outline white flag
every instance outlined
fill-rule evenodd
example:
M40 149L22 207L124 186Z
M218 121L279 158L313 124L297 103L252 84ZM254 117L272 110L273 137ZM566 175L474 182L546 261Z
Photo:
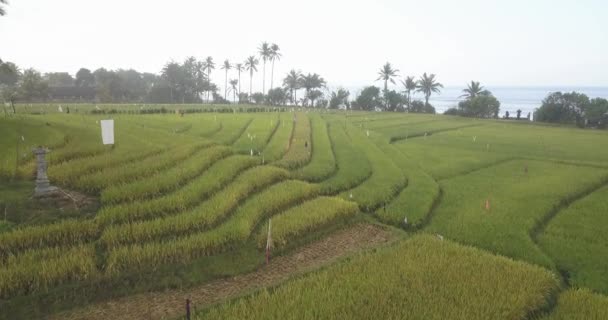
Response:
M114 143L114 120L102 120L100 121L101 125L102 137L102 141L104 145L113 145Z

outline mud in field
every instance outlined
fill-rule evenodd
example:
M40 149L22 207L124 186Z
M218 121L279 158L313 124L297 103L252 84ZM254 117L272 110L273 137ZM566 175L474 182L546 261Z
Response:
M286 280L292 276L316 269L359 250L375 247L394 241L397 237L391 231L375 225L367 224L357 224L346 229L340 230L322 239L297 249L291 254L275 258L267 265L254 272L237 276L231 278L218 280L183 290L171 290L160 292L139 294L88 306L84 308L72 310L52 316L51 319L110 319L114 320L123 319L171 319L185 314L185 302L187 298L191 299L193 308L200 308L248 293L259 288L275 285Z

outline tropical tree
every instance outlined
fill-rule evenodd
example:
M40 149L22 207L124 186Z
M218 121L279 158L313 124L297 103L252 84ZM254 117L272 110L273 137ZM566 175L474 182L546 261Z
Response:
M9 86L14 85L18 82L20 75L21 77L21 72L16 64L7 61L3 62L0 58L0 85L7 85Z
M278 88L273 88L269 89L267 97L267 101L273 106L278 105L284 105L285 103L288 99L287 90L280 87L276 87Z
M306 98L310 100L313 107L314 105L314 100L319 97L314 94L315 96L311 95L312 90L325 87L326 83L324 79L317 74L316 73L312 74L308 73L309 74L301 76L301 87L306 88Z
M94 86L95 82L95 78L90 70L85 68L80 68L76 74L75 83L76 86L81 87L90 87Z
M301 88L302 80L302 73L293 69L286 75L286 76L283 80L283 86L290 91L290 95L291 101L297 105L296 94L297 94L297 90Z
M232 67L232 66L227 58L221 67L221 69L225 70L225 95L224 99L227 99L228 86L228 82L227 75L228 77L228 72Z
M467 88L462 90L465 93L459 97L463 97L467 99L471 99L478 96L483 95L489 95L492 93L489 91L484 89L484 87L480 85L480 82L471 81L471 83L467 84Z
M258 71L257 68L258 63L259 65L259 60L254 56L250 56L246 59L245 63L245 67L250 73L250 85L249 96L252 97L252 83L253 73Z
M241 80L241 71L242 73L245 69L244 65L242 63L238 63L233 66L234 68L238 73L238 92L240 96L241 90L241 86L240 88ZM240 98L239 101L240 103Z
M174 103L174 98L176 93L180 88L180 83L184 76L184 71L178 63L174 62L168 62L163 68L161 72L161 77L166 80L169 86L170 90L170 101Z
M393 69L391 65L387 62L379 71L378 73L379 77L377 80L383 80L384 82L384 89L385 93L388 89L387 87L388 81L389 81L394 84L395 82L393 78L397 76L397 73L400 71L397 69Z
M388 62L379 70L378 74L379 76L377 80L383 80L384 82L384 92L386 103L386 108L388 108L388 99L386 99L386 96L388 92L388 88L387 86L389 81L394 84L395 84L395 82L393 78L396 77L399 70L395 69L391 66L389 62Z
M490 95L477 95L472 98L467 99L458 103L458 108L460 115L468 117L483 118L497 118L500 110L500 103L494 96Z
M345 106L348 110L348 104L349 104L348 100L350 93L349 91L342 88L339 88L338 90L331 93L330 101L329 104L329 108L332 109L337 109L341 106Z
M360 110L374 111L377 107L381 107L380 89L375 86L370 86L364 88L356 98L352 105L353 109Z
M436 81L436 76L433 74L427 75L425 72L417 83L417 91L423 93L425 97L425 104L428 105L429 97L434 93L440 93L440 88L444 88L442 84Z
M20 81L19 88L20 94L23 98L28 99L44 99L47 95L48 84L43 79L40 73L33 69L26 69L23 73Z
M206 75L209 82L211 81L211 77L210 76L211 70L215 69L215 64L212 57L210 56L208 56L205 61L204 63L204 67L207 71L207 75ZM207 92L207 101L209 101L209 89Z
M322 98L324 95L322 91L320 90L315 89L315 90L310 91L307 96L310 101L310 106L313 107L322 107L320 106L315 106L315 100Z
M270 59L272 55L272 51L271 47L267 42L263 42L258 49L258 52L263 62L263 89L262 93L266 95L265 86L265 70L266 62Z
M6 12L3 6L1 5L5 5L8 4L8 1L4 0L0 0L0 16L3 16L7 13Z
M229 83L230 83L232 89L233 95L233 102L236 102L237 88L238 83L239 85L239 80L235 79L231 79ZM240 92L241 91L237 92L240 93Z
M411 95L412 91L416 90L417 86L417 84L415 80L415 77L407 76L404 80L400 80L403 85L405 89L405 91L407 95L407 102L408 108L411 104Z
M272 44L270 48L271 52L270 53L270 61L272 62L271 71L271 89L274 88L273 85L273 81L274 65L275 61L280 59L282 55L279 51L280 50L278 45L276 44Z

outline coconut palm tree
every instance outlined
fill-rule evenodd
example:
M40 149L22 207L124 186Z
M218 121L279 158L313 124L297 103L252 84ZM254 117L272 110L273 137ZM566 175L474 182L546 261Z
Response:
M302 80L302 75L300 71L295 71L297 70L292 69L286 76L283 80L283 84L284 88L290 90L290 96L293 104L294 103L297 105L296 95L297 93L297 90L301 88Z
M314 107L314 101L317 97L316 94L311 95L312 90L325 87L326 83L324 79L317 74L316 73L312 74L308 73L309 74L301 76L301 87L306 88L306 97L310 100L313 107Z
M407 94L408 108L411 104L411 93L416 89L417 85L416 80L415 82L415 77L407 76L404 80L400 80L403 85Z
M433 74L428 75L425 72L417 83L417 92L422 92L425 96L425 105L429 106L428 105L428 101L432 93L440 93L440 88L444 88L442 84L436 81L436 76Z
M467 88L462 90L465 93L459 97L463 97L467 99L471 99L477 96L482 95L487 95L491 94L491 92L487 90L485 90L483 86L480 85L480 82L471 81L471 83L467 84Z
M227 75L228 77L228 72L232 67L232 66L227 58L221 67L221 69L225 70L225 99L227 99L228 86L228 82Z
M266 95L265 88L265 70L266 62L271 59L270 58L272 54L272 50L270 46L267 42L263 42L258 49L258 52L263 62L263 88L262 92L265 96Z
M209 82L210 84L211 82L210 73L212 69L215 69L215 63L213 62L213 58L210 56L208 56L205 61L204 64L204 65L207 70L207 78ZM207 102L209 102L209 96L210 92L208 91L207 91Z
M397 73L400 71L397 69L393 69L389 62L387 62L379 71L378 73L379 77L377 80L383 80L384 82L384 92L385 98L387 98L386 97L388 93L388 89L387 85L389 80L392 84L396 84L393 78L397 76ZM385 100L387 109L388 107L388 99L386 99Z
M241 76L240 78L241 72L245 70L244 66L242 63L238 63L233 66L234 68L238 73L238 91L239 95L241 92L240 83L241 85Z
M239 86L239 81L237 79L233 79L229 82L232 88L233 96L233 103L236 103L237 87L238 84ZM237 93L240 94L240 91Z
M259 60L254 56L250 56L246 59L245 63L245 67L250 73L250 84L249 97L253 96L252 95L252 83L253 73L258 71L257 68L258 63L259 65Z
M384 82L384 91L386 92L388 91L387 87L388 81L389 81L394 84L395 82L393 78L397 76L397 73L400 71L397 69L393 69L391 65L387 62L379 71L378 73L379 77L377 80L383 80Z
M271 71L271 90L273 87L273 81L274 65L275 61L280 59L282 55L279 51L280 50L278 45L276 44L272 44L270 48L271 51L270 60L272 62Z

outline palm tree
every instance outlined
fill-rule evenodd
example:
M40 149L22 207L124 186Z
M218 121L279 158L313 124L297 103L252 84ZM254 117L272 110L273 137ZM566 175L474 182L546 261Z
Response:
M297 70L292 69L286 76L283 81L283 85L285 88L290 90L290 94L292 102L293 103L297 104L296 96L297 90L301 88L302 81L302 75L300 71L295 71Z
M380 70L378 73L380 77L376 80L383 80L384 82L384 90L385 98L388 94L388 90L387 86L389 80L392 84L396 84L393 78L397 76L397 73L400 71L397 69L393 69L391 65L387 62ZM386 106L388 109L388 99L384 99L386 100Z
M237 86L239 83L240 82L236 79L232 79L231 81L230 79L230 84L232 88L233 94L233 103L237 102L236 101ZM240 94L240 90L238 93Z
M301 76L301 87L306 88L306 97L310 100L313 107L314 107L314 100L317 98L315 94L311 95L312 90L315 89L325 87L326 83L324 79L317 74L313 74L307 73L309 74Z
M249 97L253 96L252 95L252 81L253 73L258 71L257 68L258 63L259 65L259 60L254 56L250 56L246 59L245 63L245 67L250 73L250 84Z
M411 106L411 93L416 89L417 85L417 84L414 77L407 76L404 80L401 81L401 82L406 90L405 90L407 94L408 107Z
M422 92L425 96L425 105L428 106L428 102L430 97L432 93L440 93L440 88L444 88L442 84L436 81L435 74L427 75L425 72L417 83L417 92Z
M258 52L263 61L263 88L262 92L265 96L266 95L265 88L265 69L266 61L269 60L272 54L272 50L270 46L267 42L263 42L259 48L258 47Z
M388 81L389 81L394 84L395 82L393 78L397 76L397 73L400 71L397 69L393 69L391 65L387 62L380 70L378 73L380 77L376 80L383 80L384 82L384 91L387 92L387 87Z
M471 83L467 84L467 88L462 90L465 93L459 97L464 97L467 99L471 99L477 96L482 95L487 95L491 94L491 92L487 90L485 90L483 86L480 85L480 82L471 81Z
M8 4L8 1L4 0L0 0L0 16L4 16L6 13L6 12L2 5L3 3L4 5Z
M210 73L212 69L215 69L215 63L213 62L213 58L210 56L208 56L205 61L204 63L205 67L207 70L207 78L209 82L210 84L211 82ZM207 93L207 100L209 103L209 90Z
M271 72L271 90L273 87L273 81L274 65L275 61L280 59L282 55L279 51L280 50L278 45L276 44L272 44L270 49L271 51L270 59L272 63Z
M221 67L221 69L225 70L225 98L227 101L228 84L228 80L227 78L228 72L232 67L232 66L227 58Z
M241 91L240 85L241 83L241 78L240 76L242 71L246 70L245 69L242 63L238 63L234 65L235 70L238 72L238 92L240 95Z

